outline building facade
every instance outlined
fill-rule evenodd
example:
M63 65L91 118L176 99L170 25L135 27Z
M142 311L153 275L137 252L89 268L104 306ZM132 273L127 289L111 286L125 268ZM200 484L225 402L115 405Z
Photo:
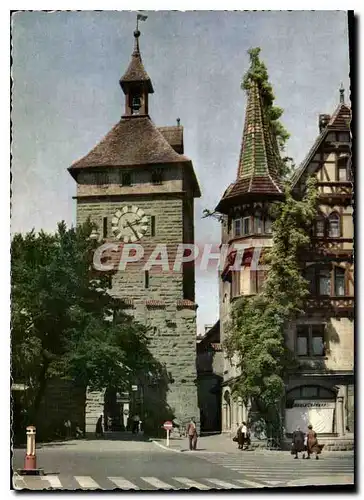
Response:
M180 243L194 243L194 198L201 195L191 160L184 155L183 128L177 119L177 126L156 128L149 115L149 98L154 91L152 83L143 65L139 47L140 33L137 29L134 33L134 48L129 66L119 82L124 95L124 112L122 118L92 150L68 169L77 183L77 223L81 224L88 218L98 226L100 244L109 243L118 245L117 251L104 251L102 261L114 266L110 293L119 299L134 318L147 326L151 352L158 361L165 365L168 376L168 385L163 392L157 382L147 379L136 381L130 391L98 393L88 393L86 400L86 432L94 432L97 418L105 409L121 419L120 425L123 429L131 412L142 413L141 418L150 427L159 427L165 418L175 418L183 422L194 416L198 421L196 358L196 315L194 266L183 266L172 269ZM157 245L166 245L168 253L168 266L146 266L150 257L155 255ZM124 266L120 265L120 258L129 247L131 261ZM141 246L143 255L139 260L133 259L133 251L138 252ZM130 245L139 245L137 250L130 249Z
M197 342L197 369L198 391L198 404L200 411L200 416L201 434L217 433L221 432L221 413L220 409L221 393L221 384L223 377L223 364L222 347L220 341L220 321L218 320L214 325L205 327L205 335Z
M321 439L327 439L328 444L343 441L350 447L352 443L354 424L354 334L353 319L354 297L352 182L350 123L351 109L344 101L344 94L341 88L339 105L332 115L319 115L319 135L304 161L292 178L292 192L298 200L304 193L308 176L315 175L318 181L319 205L316 222L312 228L312 239L310 250L305 256L305 276L309 283L311 293L304 315L287 327L286 336L288 346L295 354L299 364L298 372L290 374L283 403L282 413L287 439L298 424L304 429L311 422ZM237 297L258 293L263 285L265 271L252 268L255 247L268 248L272 245L271 222L269 215L269 205L284 198L278 174L279 151L265 119L259 87L252 84L248 96L237 178L226 190L216 209L222 216L221 242L231 246L226 267L220 277L220 318L222 343L228 333L232 307ZM236 424L248 419L248 409L233 395L232 386L239 376L238 359L234 357L230 362L225 356L222 388L221 407L223 432L234 432ZM247 244L240 270L230 270L237 254L233 247L237 243Z
M353 439L354 427L354 319L353 208L353 168L351 162L351 138L350 131L351 109L344 101L344 90L340 89L340 103L331 116L326 114L319 115L319 134L313 146L293 179L292 188L294 194L298 199L303 195L307 178L313 174L318 180L319 202L316 220L312 230L311 248L305 257L305 277L309 282L310 296L305 314L289 327L287 334L287 342L299 361L299 372L291 375L287 386L285 415L286 431L290 435L295 425L311 423L321 436L348 442Z

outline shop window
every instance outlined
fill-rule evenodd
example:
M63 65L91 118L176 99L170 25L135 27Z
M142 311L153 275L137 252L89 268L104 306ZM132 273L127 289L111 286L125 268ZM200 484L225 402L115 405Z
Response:
M301 357L304 356L325 356L325 344L324 339L325 325L321 324L316 325L298 325L296 332L296 354Z
M340 267L335 267L334 278L335 284L334 282L335 290L335 296L344 296L345 294L345 269L344 269Z
M340 217L337 213L333 212L329 217L329 237L336 238L340 237Z

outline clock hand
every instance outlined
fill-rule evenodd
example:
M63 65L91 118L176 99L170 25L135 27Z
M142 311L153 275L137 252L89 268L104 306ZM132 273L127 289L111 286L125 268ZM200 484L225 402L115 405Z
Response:
M128 221L126 221L128 226L130 227L134 234L136 238L139 238L138 234L136 232L132 226L132 224Z

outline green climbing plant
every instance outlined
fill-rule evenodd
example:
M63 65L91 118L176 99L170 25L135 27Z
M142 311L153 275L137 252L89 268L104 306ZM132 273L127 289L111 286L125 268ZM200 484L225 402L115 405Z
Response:
M261 292L254 296L240 297L233 306L228 335L224 342L224 348L227 355L231 360L235 359L241 373L233 388L233 394L241 397L246 404L250 402L257 418L264 420L270 436L280 436L282 431L279 408L285 389L285 381L288 371L295 367L295 361L291 352L286 345L284 332L289 323L303 310L308 293L308 284L303 275L301 254L310 242L310 230L317 210L317 193L316 182L313 178L308 180L306 194L302 200L295 200L287 187L285 200L274 205L273 244L264 257L264 263L269 265L264 285Z
M277 142L277 155L280 156L284 154L286 148L286 144L290 135L280 120L284 112L282 108L274 105L275 97L272 85L269 80L269 77L266 65L259 57L261 49L258 47L247 50L250 57L250 66L248 70L245 74L241 86L242 89L248 91L253 82L256 82L260 88L265 112L270 124L272 133ZM295 167L292 157L282 156L280 163L281 166L279 174L281 179L288 179L293 171Z

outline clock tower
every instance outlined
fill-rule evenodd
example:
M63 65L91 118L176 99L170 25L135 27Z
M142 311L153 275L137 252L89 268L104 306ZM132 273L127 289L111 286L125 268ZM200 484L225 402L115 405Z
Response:
M134 48L129 66L119 82L124 95L124 111L120 120L88 154L72 164L68 170L77 183L77 224L84 223L88 217L97 224L100 244L109 243L119 250L102 254L114 267L110 293L121 300L130 315L147 327L151 353L165 366L168 382L164 389L145 374L142 380L135 381L128 391L116 391L117 396L106 393L87 393L85 425L86 433L94 431L97 419L109 403L115 420L120 419L121 429L127 414L138 413L148 427L159 428L163 419L176 417L182 423L192 417L198 418L196 375L196 327L195 278L193 265L174 265L179 245L183 243L194 244L194 198L201 195L191 160L184 155L183 129L178 119L176 126L156 127L149 115L149 97L154 91L152 83L143 65L139 47L140 30L134 31ZM139 258L133 259L124 266L119 265L123 250L130 245L138 246ZM163 248L168 261L161 265L146 266L156 248ZM113 398L113 404L106 401Z

